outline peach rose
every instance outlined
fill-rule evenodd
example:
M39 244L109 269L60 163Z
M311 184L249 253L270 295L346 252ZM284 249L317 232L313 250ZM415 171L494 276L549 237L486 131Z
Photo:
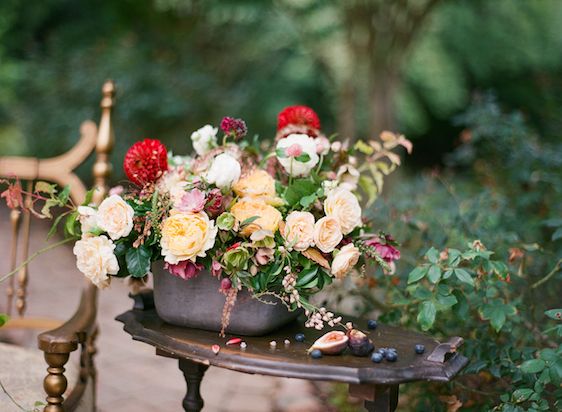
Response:
M345 276L357 263L360 256L360 253L357 247L356 247L351 243L341 248L334 258L332 262L331 269L331 273L337 278L341 278Z
M133 220L134 212L133 208L118 195L112 195L102 201L98 209L97 216L97 224L103 231L107 232L112 240L116 240L129 235L133 227Z
M270 174L263 170L254 170L248 175L238 180L232 187L233 191L241 198L247 197L268 199L276 196L275 183L274 179L272 178Z
M318 249L325 253L329 253L333 251L337 245L341 242L343 236L339 222L334 216L325 216L317 221L314 228L314 243Z
M356 196L347 189L338 187L328 193L327 197L324 202L324 210L327 216L333 216L338 220L343 234L345 235L349 233L357 227L362 225L361 216L362 211Z
M259 218L243 228L240 232L242 236L249 236L258 229L270 230L274 234L277 230L282 217L280 212L272 206L266 204L263 200L257 199L246 198L240 200L231 208L230 212L236 219L238 226L245 220L255 216L259 216Z
M160 243L164 259L167 263L174 264L186 260L195 261L197 257L206 257L206 251L214 246L217 229L214 224L214 221L209 219L206 213L202 211L197 213L179 212L173 210L170 216L163 221L161 231L162 235Z
M303 251L310 247L313 242L315 218L310 212L292 211L286 218L285 225L283 232L283 236L288 243L293 244L293 249L299 251Z

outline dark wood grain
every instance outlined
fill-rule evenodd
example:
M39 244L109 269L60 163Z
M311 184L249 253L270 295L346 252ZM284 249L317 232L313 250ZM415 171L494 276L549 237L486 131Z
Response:
M437 340L423 334L381 324L375 331L367 331L365 320L352 319L358 328L368 332L376 347L395 347L398 352L398 360L392 363L385 361L379 364L372 363L368 357L356 357L346 352L338 356L326 356L320 359L312 359L306 352L310 346L323 332L304 328L303 323L301 319L269 335L261 337L243 337L248 346L244 351L239 345L225 346L226 341L232 336L220 338L217 333L174 326L164 323L153 309L148 310L131 310L120 315L116 319L124 324L124 329L136 340L142 341L156 347L157 351L165 352L179 359L183 358L206 365L210 365L247 373L316 380L335 381L353 384L393 385L418 380L449 381L467 364L468 360L456 352L451 354L444 363L428 361L428 357L439 344ZM421 355L415 354L413 346L418 343L425 344L426 352ZM300 344L293 339L297 332L305 333L306 341ZM211 350L212 344L218 344L222 347L217 356ZM276 348L270 346L270 341L276 341ZM291 340L289 345L284 344L285 339Z

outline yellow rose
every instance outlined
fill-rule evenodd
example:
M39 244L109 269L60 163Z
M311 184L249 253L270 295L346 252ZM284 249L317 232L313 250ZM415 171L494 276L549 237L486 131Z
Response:
M272 178L270 174L263 170L254 170L248 175L238 180L232 187L234 192L240 197L267 198L276 196L275 183L274 179Z
M313 243L314 227L315 220L313 215L309 212L292 211L287 217L285 222L285 226L283 230L283 237L288 243L293 244L293 249L299 251L303 251L310 247Z
M165 261L171 264L176 264L181 261L190 260L194 263L197 257L206 257L206 251L214 246L217 229L214 224L214 221L210 220L206 213L202 211L197 213L188 213L172 211L170 216L163 221L161 231L162 236L160 243Z
M362 225L361 218L361 208L357 199L353 193L346 189L338 187L328 193L326 200L324 202L324 210L327 216L333 216L338 220L343 234L345 235L349 233L357 227Z
M241 236L249 236L258 229L268 230L274 233L277 231L280 222L282 218L281 213L273 207L267 204L263 200L247 198L240 200L231 208L230 212L236 219L239 224L247 219L255 216L259 216L259 218L243 228L241 232Z
M331 253L341 241L343 237L340 225L337 219L332 216L325 216L317 221L314 228L314 242L317 248L326 253Z
M360 256L360 253L357 247L356 247L351 243L342 248L333 259L331 269L331 273L337 278L341 278L345 276L357 263Z

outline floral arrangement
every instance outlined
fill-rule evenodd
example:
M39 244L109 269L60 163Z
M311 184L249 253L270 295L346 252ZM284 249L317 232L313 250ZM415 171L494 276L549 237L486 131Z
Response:
M64 215L67 239L75 239L74 251L78 269L99 288L107 288L112 277L128 277L143 279L150 273L153 262L162 260L169 273L187 281L206 269L202 276L215 276L221 278L220 289L227 296L223 319L223 328L240 289L246 288L258 299L265 295L276 295L291 311L302 307L308 316L307 326L321 329L325 322L332 326L341 320L325 309L316 307L311 301L312 296L337 279L341 279L353 272L364 276L366 265L372 262L390 274L400 254L392 237L373 227L365 217L361 204L369 206L381 192L384 178L400 164L400 157L392 151L400 146L411 152L411 143L401 135L383 131L378 140L350 142L327 138L322 132L319 118L313 110L303 105L285 108L279 115L274 143L247 137L247 128L244 120L224 117L219 128L207 125L190 134L195 156L175 156L158 140L146 139L133 145L126 154L123 165L130 184L113 188L98 207L89 204L91 197L79 206L69 204L67 188L59 194L55 186L40 181L35 188L32 199L46 201L40 212L29 206L39 217L50 217L50 206L65 206L69 209L55 223ZM11 207L23 207L21 186L15 181L2 193Z

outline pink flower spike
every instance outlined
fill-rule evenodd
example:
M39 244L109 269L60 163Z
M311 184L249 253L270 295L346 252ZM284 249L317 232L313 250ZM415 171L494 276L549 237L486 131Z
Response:
M165 264L164 268L170 272L174 276L179 277L185 280L190 279L194 277L203 269L203 265L199 264L186 260L187 261L182 261L176 264L172 264L166 263Z
M299 156L302 154L303 150L301 146L299 144L295 143L287 148L286 151L286 155L294 158Z
M226 342L226 345L233 345L238 344L243 340L240 338L232 338Z
M211 347L211 349L216 356L218 354L220 350L220 346L216 344L213 344Z
M197 213L203 210L204 206L205 208L206 201L204 193L197 189L192 189L191 191L187 192L183 195L179 204L177 207L181 212Z

